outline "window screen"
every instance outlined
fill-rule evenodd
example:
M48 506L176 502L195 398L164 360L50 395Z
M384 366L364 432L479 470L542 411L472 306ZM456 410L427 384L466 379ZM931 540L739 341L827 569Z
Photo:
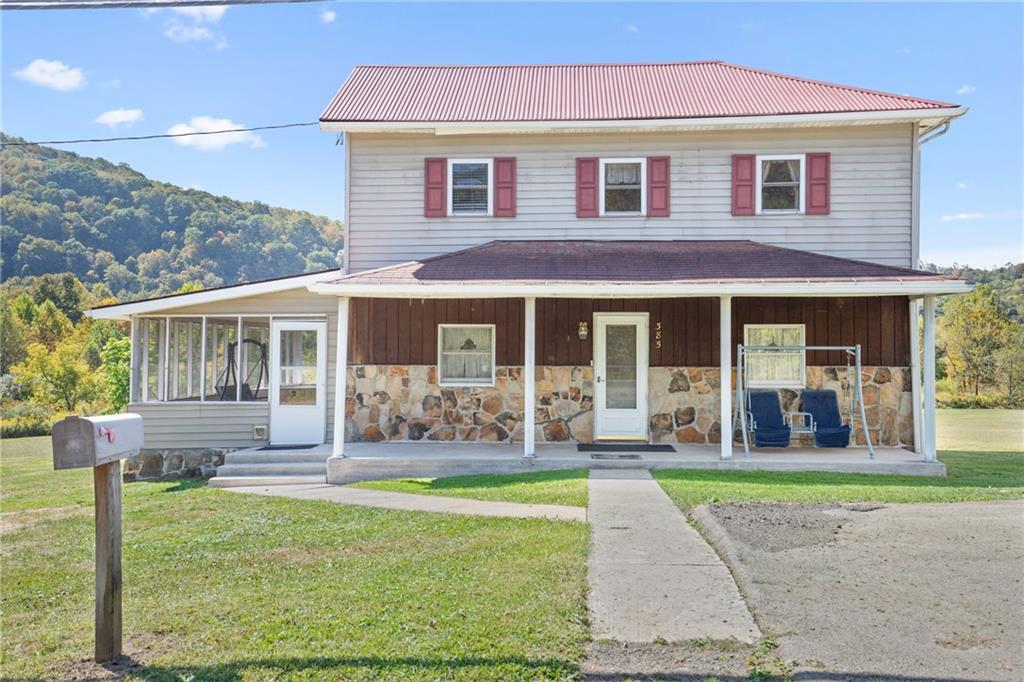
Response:
M780 348L786 346L804 346L804 325L745 325L745 345L750 346L762 346L781 347L777 350L750 350L746 356L748 382L750 386L775 387L803 386L805 382L805 352L801 350L785 350Z
M489 171L489 165L484 162L453 162L451 166L451 214L484 214L488 213Z
M762 211L796 211L800 209L800 182L801 172L799 159L789 159L785 160L761 160L761 205Z
M640 162L611 163L604 164L604 207L605 213L639 213L642 209L642 172Z

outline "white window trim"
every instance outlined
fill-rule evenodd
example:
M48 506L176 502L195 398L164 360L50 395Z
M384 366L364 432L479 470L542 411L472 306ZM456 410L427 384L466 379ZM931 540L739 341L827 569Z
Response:
M448 217L488 217L493 216L493 158L457 158L447 160L447 212ZM470 164L486 164L487 168L487 213L475 212L461 212L457 213L453 211L453 164Z
M775 380L765 380L749 379L748 386L754 388L806 388L806 351L801 351L800 378L799 382ZM800 346L806 345L806 325L797 323L772 324L744 324L744 346L750 345L749 336L750 330L767 328L776 329L800 329Z
M599 215L610 217L623 217L646 216L647 212L647 161L645 157L636 157L618 158L599 158ZM605 190L606 166L610 163L638 163L640 167L640 199L641 203L640 210L636 212L607 212L605 206Z
M781 154L779 155L756 155L755 170L755 212L759 215L784 215L805 214L806 181L806 154ZM762 161L789 161L795 160L800 161L798 197L798 209L762 209Z
M439 324L437 338L437 363L438 385L443 386L460 386L489 387L495 385L496 358L496 324L471 324ZM443 330L447 328L489 328L491 336L491 377L489 381L473 381L458 379L446 379L442 375Z

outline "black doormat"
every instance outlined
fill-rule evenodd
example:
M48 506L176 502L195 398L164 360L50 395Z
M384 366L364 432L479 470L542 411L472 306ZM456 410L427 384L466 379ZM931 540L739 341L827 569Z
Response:
M297 445L268 445L258 448L258 450L308 450L314 448L315 444L299 444Z
M610 453L602 454L592 453L589 458L596 460L640 460L640 454L618 454Z
M578 444L577 449L581 452L647 452L675 452L675 448L669 444L626 443L596 443L594 444Z

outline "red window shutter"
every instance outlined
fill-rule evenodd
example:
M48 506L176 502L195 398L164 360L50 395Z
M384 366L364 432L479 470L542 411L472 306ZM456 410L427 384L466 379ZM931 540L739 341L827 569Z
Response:
M578 218L592 218L598 216L598 182L599 162L598 158L576 158L576 212Z
M447 160L443 158L425 158L424 187L424 217L445 217L447 213Z
M494 194L493 213L494 217L516 217L516 157L505 157L503 158L495 158L493 162L494 170L493 190Z
M830 213L830 153L807 153L806 158L807 167L806 172L806 193L805 210L806 214L819 215L826 215Z
M670 157L647 157L647 217L670 217Z
M732 155L732 215L741 216L754 215L755 209L755 171L756 159L754 155Z

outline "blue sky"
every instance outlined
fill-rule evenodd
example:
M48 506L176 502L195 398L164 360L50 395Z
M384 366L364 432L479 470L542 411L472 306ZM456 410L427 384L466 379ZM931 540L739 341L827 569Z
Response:
M923 147L922 258L944 264L956 262L983 266L1024 259L1022 240L1022 82L1022 4L595 4L362 4L326 2L176 11L111 10L2 12L2 130L31 140L201 129L223 119L248 126L315 120L353 65L360 63L528 63L718 59L801 76L961 103L972 109L947 135ZM128 163L150 177L219 194L308 210L335 217L342 216L342 150L331 135L309 128L242 136L216 149L165 140L76 145L69 150Z

